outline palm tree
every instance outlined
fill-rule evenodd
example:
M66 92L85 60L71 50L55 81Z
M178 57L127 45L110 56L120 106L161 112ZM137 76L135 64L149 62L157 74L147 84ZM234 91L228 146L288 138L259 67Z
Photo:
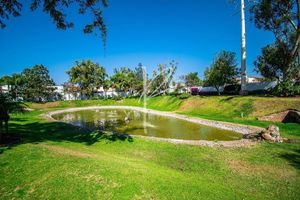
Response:
M4 93L0 93L0 143L3 143L4 139L4 134L8 134L8 121L10 120L10 116L9 113L17 111L23 111L25 106L23 103L16 101L14 101L10 94Z

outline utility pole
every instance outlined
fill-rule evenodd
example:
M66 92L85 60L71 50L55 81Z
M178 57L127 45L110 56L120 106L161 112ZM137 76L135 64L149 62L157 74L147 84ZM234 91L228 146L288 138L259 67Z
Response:
M241 89L240 94L243 95L247 95L246 84L247 86L247 82L246 65L246 35L245 18L245 5L244 0L241 0Z

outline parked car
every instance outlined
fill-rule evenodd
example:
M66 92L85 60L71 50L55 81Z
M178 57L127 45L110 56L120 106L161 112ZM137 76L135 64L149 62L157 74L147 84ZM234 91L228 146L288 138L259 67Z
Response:
M215 87L202 87L199 92L200 95L218 95L218 93ZM224 87L220 87L220 92L222 93L224 91Z
M197 87L191 87L190 90L192 95L198 95L199 93L199 88Z

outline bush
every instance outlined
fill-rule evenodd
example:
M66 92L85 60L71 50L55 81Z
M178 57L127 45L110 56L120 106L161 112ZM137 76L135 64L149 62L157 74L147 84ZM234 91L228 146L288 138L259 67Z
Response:
M274 88L270 90L271 94L278 96L282 96L286 97L291 96L295 96L300 94L300 85L291 81L284 81L286 82L281 82L274 87Z
M106 98L103 96L94 96L88 99L91 100L102 100Z
M252 95L263 96L275 96L271 94L270 90L255 90L253 91L248 91L248 95Z
M0 93L0 106L6 110L10 111L9 112L9 113L18 112L23 112L25 110L26 106L24 103L17 101L14 100L10 94L4 93Z
M241 85L239 84L233 84L231 85L226 85L224 88L223 94L232 95L238 95L241 89Z
M167 94L170 96L178 96L180 94L177 92L171 92Z
M119 100L125 99L121 96L114 96L110 99L117 101L121 101Z
M178 98L181 99L186 99L190 97L192 95L189 93L183 93L179 95Z

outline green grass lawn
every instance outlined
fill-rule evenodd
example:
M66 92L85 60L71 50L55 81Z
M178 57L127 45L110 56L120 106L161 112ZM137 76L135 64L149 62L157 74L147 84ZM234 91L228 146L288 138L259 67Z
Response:
M56 102L44 104L29 104L34 111L21 114L14 114L10 123L10 133L21 135L21 143L2 149L0 156L0 193L1 199L300 199L300 144L277 144L262 142L252 147L234 148L214 148L198 146L179 145L136 138L130 139L126 138L112 137L84 131L70 125L58 122L48 122L39 115L50 110L72 107L99 105L126 105L143 106L137 99L126 99L118 102L111 100L99 100L63 102ZM265 126L271 123L257 121L255 117L290 108L300 109L299 99L285 99L254 97L192 97L186 100L181 100L175 97L159 97L152 99L148 102L149 108L175 112L211 119L261 126ZM276 123L280 126L282 134L289 138L300 139L300 125ZM244 118L239 114L244 111Z

